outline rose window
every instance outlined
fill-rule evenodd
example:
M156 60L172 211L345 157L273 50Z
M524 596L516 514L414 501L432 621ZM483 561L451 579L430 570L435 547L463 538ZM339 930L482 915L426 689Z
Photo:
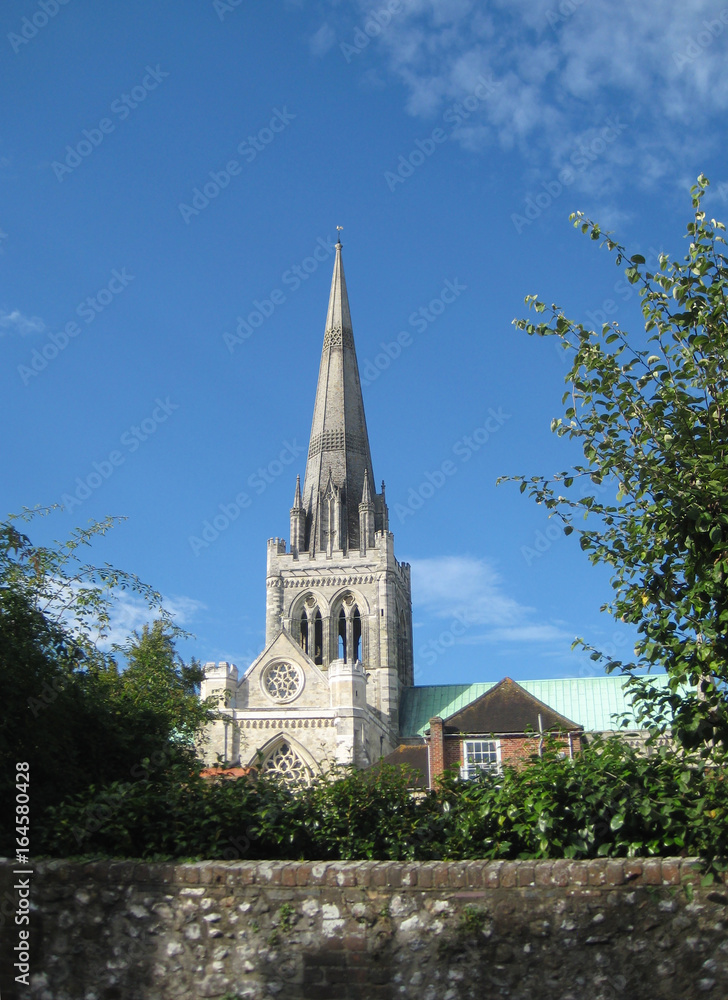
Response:
M276 701L283 702L292 700L300 692L302 685L302 680L300 672L294 665L287 663L276 663L269 667L264 678L264 687L267 694Z
M288 743L282 742L265 762L262 768L263 772L273 775L286 782L295 783L306 782L308 777L307 769L301 759L297 756Z

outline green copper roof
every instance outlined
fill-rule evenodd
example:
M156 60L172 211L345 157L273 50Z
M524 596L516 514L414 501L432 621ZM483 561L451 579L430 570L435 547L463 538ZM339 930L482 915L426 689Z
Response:
M517 682L527 691L565 717L583 727L585 731L607 731L619 728L613 716L628 712L632 721L632 728L637 728L625 688L625 679L619 676L583 678L565 678ZM422 736L428 727L430 718L437 716L446 719L492 688L496 682L470 684L419 686L404 689L400 712L401 737ZM666 684L666 676L656 676L651 679L654 684L661 686Z

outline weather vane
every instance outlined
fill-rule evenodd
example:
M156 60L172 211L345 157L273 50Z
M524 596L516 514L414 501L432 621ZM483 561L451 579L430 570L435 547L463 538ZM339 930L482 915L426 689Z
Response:
M342 231L344 227L340 226L337 225L336 229L338 234ZM339 245L340 243L340 235L338 235L337 238Z

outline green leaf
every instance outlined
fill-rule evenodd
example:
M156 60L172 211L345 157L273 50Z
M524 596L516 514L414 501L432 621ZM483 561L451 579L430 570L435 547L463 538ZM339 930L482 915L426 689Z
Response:
M611 832L615 832L621 829L624 825L625 821L625 817L624 813L618 813L613 815L609 824Z

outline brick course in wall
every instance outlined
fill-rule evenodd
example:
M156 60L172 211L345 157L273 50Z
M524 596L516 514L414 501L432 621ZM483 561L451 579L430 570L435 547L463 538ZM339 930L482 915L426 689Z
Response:
M10 948L17 935L6 915L2 929L2 998L6 1000L189 1000L211 997L296 1000L491 1000L627 1000L648 995L651 1000L686 1000L704 996L724 1000L728 995L728 895L724 886L701 887L699 864L687 858L533 862L390 863L380 862L143 864L129 861L80 864L66 861L37 863L32 883L33 919L31 941L34 969L31 991L13 989ZM12 897L12 863L0 865L0 897Z

